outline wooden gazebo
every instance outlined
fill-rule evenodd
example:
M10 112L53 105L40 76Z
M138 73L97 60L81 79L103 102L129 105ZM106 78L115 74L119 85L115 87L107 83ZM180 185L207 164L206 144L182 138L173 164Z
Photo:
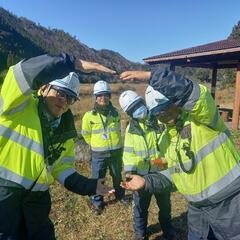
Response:
M207 44L189 48L176 51L143 59L146 63L151 64L170 64L170 68L175 71L175 66L188 67L207 68L212 69L211 92L214 98L217 78L217 70L225 68L236 68L237 70L235 88L235 93L233 107L232 128L237 130L239 125L240 103L240 40L231 40L227 39L227 40L218 41Z

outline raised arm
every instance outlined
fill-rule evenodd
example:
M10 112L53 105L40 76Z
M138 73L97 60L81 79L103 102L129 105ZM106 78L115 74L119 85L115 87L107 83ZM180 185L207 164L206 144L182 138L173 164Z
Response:
M75 68L80 71L88 73L91 72L99 72L112 74L116 74L116 72L115 71L108 68L100 64L95 62L91 62L79 59L78 58L75 62Z
M36 90L42 85L46 84L51 81L58 78L62 78L68 74L72 71L78 71L87 73L92 72L101 72L105 73L114 74L114 71L98 63L85 61L78 58L78 59L70 55L63 53L57 56L43 55L25 60L17 64L16 70L19 74L23 73L23 75L28 83L31 89Z
M191 93L193 88L193 82L173 72L166 69L159 69L151 72L149 71L127 71L120 74L120 79L124 81L131 80L136 80L148 82L154 89L160 92L170 99L174 104L182 106L187 100Z
M121 73L119 77L121 80L125 81L132 80L136 80L146 82L150 79L151 75L151 72L149 71L126 71L122 73Z

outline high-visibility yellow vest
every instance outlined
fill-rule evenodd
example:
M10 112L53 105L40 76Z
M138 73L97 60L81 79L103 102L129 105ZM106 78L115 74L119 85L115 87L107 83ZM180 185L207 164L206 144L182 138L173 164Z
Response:
M32 187L36 179L39 178L31 191L43 191L47 190L50 184L56 179L63 184L65 179L70 175L75 172L73 165L75 160L74 153L74 144L73 139L70 139L65 142L63 146L66 150L62 152L60 157L51 166L47 166L44 160L44 154L43 139L41 125L38 113L38 100L32 96L32 92L21 70L21 62L10 68L5 79L1 90L0 101L0 144L1 148L0 155L0 178L12 181L18 183L28 190Z
M181 119L183 126L179 131L176 127L168 127L163 133L159 143L160 148L165 154L172 180L180 192L191 202L199 202L212 197L219 192L228 188L234 180L240 176L240 168L239 164L240 156L234 144L229 131L221 118L211 95L204 86L195 84L191 97L183 107L184 112ZM186 129L191 129L190 136L183 134ZM195 163L192 171L188 172L192 167L192 159Z
M112 116L111 114L107 116L103 116L105 115L98 113L93 110L85 113L82 120L82 135L87 143L91 146L92 151L100 152L118 149L122 147L121 134L121 129L120 116Z
M151 172L156 172L162 170L158 166L151 164L151 160L155 160L160 158L160 153L158 150L157 142L160 135L140 121L136 131L129 131L130 125L127 126L125 134L124 147L123 157L124 169L125 172L135 172L140 175L145 175Z

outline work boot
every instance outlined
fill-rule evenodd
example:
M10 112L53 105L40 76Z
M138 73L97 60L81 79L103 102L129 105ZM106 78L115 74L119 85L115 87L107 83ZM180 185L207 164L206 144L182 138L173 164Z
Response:
M127 205L132 203L132 195L130 196L123 196L122 198L118 198L116 199L122 203L122 204Z
M140 235L136 234L135 236L135 240L148 240L148 239L147 235Z
M97 206L93 205L92 211L94 214L95 215L101 215L103 211L104 207L103 205Z

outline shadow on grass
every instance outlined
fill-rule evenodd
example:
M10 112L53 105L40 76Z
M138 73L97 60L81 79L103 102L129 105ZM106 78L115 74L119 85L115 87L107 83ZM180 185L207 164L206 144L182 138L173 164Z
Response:
M176 217L172 218L172 224L176 232L176 240L183 240L187 239L187 212L183 213L178 217ZM159 223L155 224L153 224L148 226L148 235L149 237L154 234L162 232L161 231L161 227ZM162 235L160 235L154 238L152 238L150 239L157 240L162 240L164 239Z
M124 198L125 202L125 204L131 204L133 199L133 195L131 194L126 194ZM112 199L105 201L105 206L108 206L114 204L119 201L119 200L115 198L113 199Z
M110 198L112 199L104 199L104 208L108 207L115 204L121 200L114 198ZM130 204L132 203L133 199L133 195L131 194L126 194L124 199L127 201L123 204L131 205ZM90 197L86 202L89 208L92 209L93 207L92 202Z

